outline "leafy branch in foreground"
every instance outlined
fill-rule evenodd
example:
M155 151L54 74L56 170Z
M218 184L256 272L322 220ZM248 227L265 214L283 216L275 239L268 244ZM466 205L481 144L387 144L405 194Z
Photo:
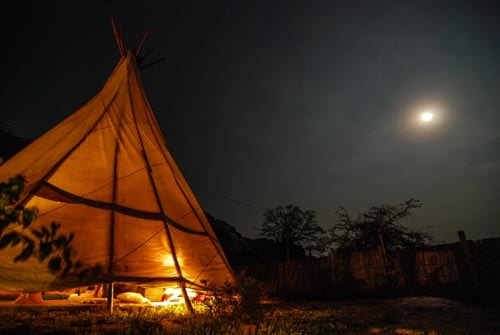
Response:
M88 274L97 275L100 271L100 267L85 268L81 261L74 262L76 251L71 244L74 238L74 233L63 234L59 232L61 224L53 222L48 226L42 226L37 229L31 227L31 224L37 219L38 213L38 208L26 208L17 203L24 189L25 181L24 177L19 175L9 179L9 182L0 182L0 250L11 247L21 246L21 250L13 259L14 263L26 261L32 257L36 257L41 262L47 261L47 266L49 271L54 274L65 276L72 270L76 271L81 270L80 274Z

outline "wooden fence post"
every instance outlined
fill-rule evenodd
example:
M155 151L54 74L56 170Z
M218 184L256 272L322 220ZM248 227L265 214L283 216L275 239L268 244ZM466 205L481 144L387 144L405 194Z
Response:
M471 252L470 251L469 242L466 238L465 231L458 231L458 234L464 254L465 262L471 278L475 292L479 298L482 298L483 293L478 273L475 266L473 261Z
M330 280L332 281L335 287L337 287L337 280L336 261L336 257L335 250L334 248L330 248L329 260L330 262L331 276Z
M390 282L389 269L387 255L387 254L384 241L382 236L381 233L378 233L379 244L379 248L382 258L384 269L385 278L387 282L387 284L391 289L392 283Z

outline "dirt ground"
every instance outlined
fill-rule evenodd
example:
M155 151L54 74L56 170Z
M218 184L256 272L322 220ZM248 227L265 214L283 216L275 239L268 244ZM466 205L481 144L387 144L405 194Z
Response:
M457 301L434 297L407 297L409 298L388 299L351 300L339 302L319 303L308 303L300 305L288 305L288 308L297 308L313 310L330 310L329 317L344 326L345 334L378 334L441 335L445 334L456 335L500 335L500 305L486 304L468 304Z
M500 305L486 304L472 304L435 297L410 297L394 299L372 299L326 302L286 303L275 301L266 301L263 307L269 314L278 311L282 318L296 327L296 334L308 334L307 330L321 324L335 325L334 329L326 327L324 332L315 330L313 334L344 334L348 335L371 334L436 335L500 335ZM64 302L48 301L43 305L33 305L28 308L45 309L66 308L70 309L87 308L92 306L76 306L64 305ZM12 333L8 320L0 320L0 334ZM0 303L0 309L13 309L18 308L9 303ZM103 332L107 334L113 333L110 324L101 325L109 329ZM95 324L90 333L100 334ZM39 324L40 329L48 329Z

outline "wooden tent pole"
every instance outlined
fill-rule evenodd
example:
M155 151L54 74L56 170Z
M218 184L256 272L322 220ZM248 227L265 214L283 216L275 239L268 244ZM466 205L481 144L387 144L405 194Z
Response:
M184 297L185 303L190 313L194 314L195 312L189 299L186 289L185 281L179 262L171 231L170 230L169 222L163 219L163 223L166 235L167 241L169 247L176 272L179 276L179 280L178 284L180 287ZM141 134L139 130L135 112L133 112L133 116L136 129L142 149L143 159L147 166L148 174L151 184L152 184L155 196L157 202L160 207L161 214L165 217L167 217L162 201L159 194L155 179L154 180L152 165L146 153L145 148Z
M147 30L143 37L142 38L138 47L135 53L137 59L138 58L139 58L140 53L143 47L146 40L150 34L150 30Z
M187 293L186 285L183 281L181 284L180 282L181 291L182 291L185 303L188 310L191 314L195 314L195 312L191 302Z
M107 284L106 284L108 288L107 291L107 309L110 315L111 313L112 315L114 308L114 283L112 282Z
M125 54L124 46L121 31L118 30L115 20L113 16L111 16L111 21L115 39L121 56L123 57Z

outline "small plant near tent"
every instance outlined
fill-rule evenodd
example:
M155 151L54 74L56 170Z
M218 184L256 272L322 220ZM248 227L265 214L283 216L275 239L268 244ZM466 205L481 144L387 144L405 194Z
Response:
M263 295L263 285L255 279L248 276L240 276L235 284L226 282L222 285L212 285L207 283L207 288L210 293L202 303L213 316L227 316L236 317L239 319L252 319L261 315L261 308L260 301Z
M19 175L8 179L8 182L0 182L0 250L11 247L21 246L21 250L13 259L14 263L26 261L32 257L36 257L41 262L47 261L48 270L52 273L64 276L68 274L70 270L81 270L80 276L97 275L100 271L100 267L85 268L80 261L74 262L76 252L71 244L74 237L74 233L62 234L59 231L61 224L53 222L48 226L42 226L38 229L32 228L31 225L37 218L38 211L36 207L30 208L26 208L17 203L24 189L25 181L23 176Z
M209 293L201 302L206 308L210 314L218 316L224 316L232 314L237 308L239 303L239 298L236 291L236 286L226 281L223 285L217 285L210 283L206 283L206 287Z

